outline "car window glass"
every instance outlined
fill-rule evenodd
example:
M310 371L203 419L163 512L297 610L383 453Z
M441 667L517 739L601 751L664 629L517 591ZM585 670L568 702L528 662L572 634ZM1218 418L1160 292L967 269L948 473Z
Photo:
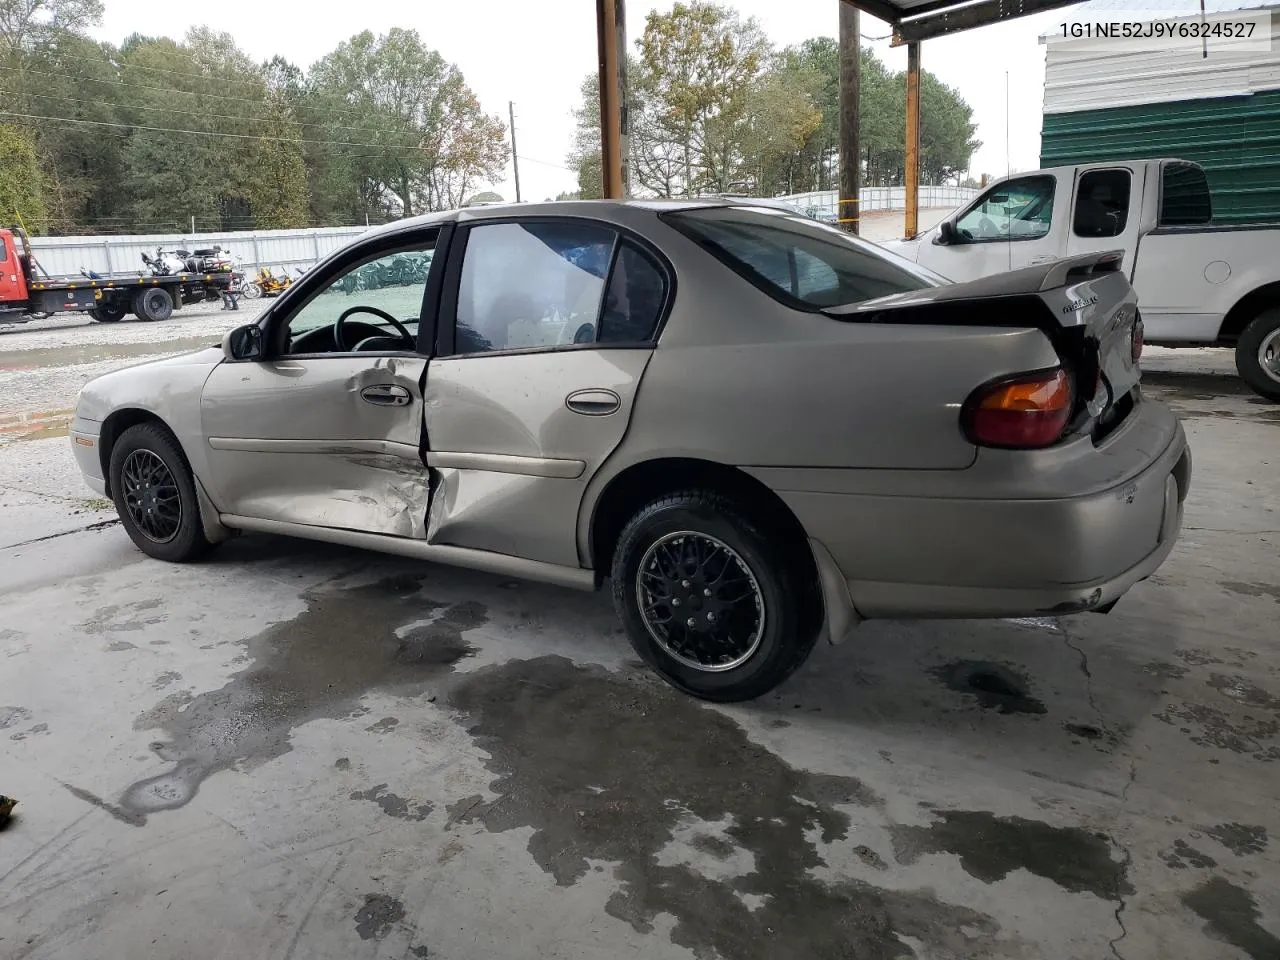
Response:
M818 308L848 304L936 285L941 279L910 263L840 230L798 215L744 208L714 207L669 214L664 218L765 292L791 305Z
M956 226L962 238L974 240L1009 240L1032 239L1046 235L1051 228L1055 183L1053 177L1039 176L1010 181L998 185L981 198L977 204L959 218Z
M1206 224L1212 220L1212 202L1207 178L1202 168L1194 164L1174 161L1167 163L1162 167L1160 221L1161 226L1182 226Z
M650 258L630 243L624 243L620 250L611 275L596 339L600 342L623 343L639 343L653 339L664 303L666 292L663 274Z
M341 314L353 307L369 307L391 315L405 325L411 334L415 334L423 304L426 283L434 252L433 245L421 245L413 249L397 251L362 261L346 270L312 297L287 320L291 342L320 329L331 327ZM393 335L393 328L374 313L358 312L351 315L347 323L359 323L363 332L366 324Z
M1082 175L1079 182L1073 220L1073 232L1080 237L1115 237L1123 233L1126 226L1130 200L1130 186L1131 176L1128 170L1093 170Z
M615 237L614 231L596 224L576 222L493 223L472 228L467 239L457 302L456 353L550 347L593 341Z

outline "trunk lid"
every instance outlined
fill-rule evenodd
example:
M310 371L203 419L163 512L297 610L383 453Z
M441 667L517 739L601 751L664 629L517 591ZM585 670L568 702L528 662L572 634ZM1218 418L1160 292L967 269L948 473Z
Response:
M1073 379L1077 408L1070 432L1093 431L1098 440L1122 421L1133 405L1141 371L1132 356L1135 324L1140 323L1135 290L1121 270L1123 251L1086 254L967 282L943 285L824 310L827 315L846 322L922 324L926 325L1038 328L1049 338Z

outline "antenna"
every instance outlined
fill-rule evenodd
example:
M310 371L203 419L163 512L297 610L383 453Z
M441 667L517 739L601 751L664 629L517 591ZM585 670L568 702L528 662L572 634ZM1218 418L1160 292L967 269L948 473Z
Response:
M1011 176L1011 159L1009 105L1009 72L1006 70L1006 157L1007 176Z

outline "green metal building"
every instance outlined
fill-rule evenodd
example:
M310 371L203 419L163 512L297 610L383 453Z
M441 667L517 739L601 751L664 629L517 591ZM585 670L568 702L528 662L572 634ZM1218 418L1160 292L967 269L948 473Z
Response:
M1199 48L1150 42L1112 52L1104 43L1045 36L1046 76L1040 165L1046 167L1126 159L1177 157L1203 165L1212 190L1215 220L1226 223L1280 222L1280 42L1271 50L1222 53L1205 46ZM1094 12L1113 16L1123 8L1125 18L1143 19L1130 0L1095 0L1072 13L1074 22L1087 22ZM1270 13L1274 37L1280 34L1276 0L1250 7L1248 2L1207 3L1208 13L1247 10L1252 14ZM1162 17L1179 6L1171 1L1159 4Z

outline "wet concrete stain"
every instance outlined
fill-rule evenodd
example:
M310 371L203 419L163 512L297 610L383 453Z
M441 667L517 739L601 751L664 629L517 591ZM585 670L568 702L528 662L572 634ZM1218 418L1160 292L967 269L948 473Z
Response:
M1190 867L1200 869L1210 869L1216 867L1217 863L1214 859L1190 846L1183 840L1178 839L1171 850L1161 851L1159 856L1168 868L1181 870Z
M88 619L79 625L81 629L90 634L104 634L122 632L135 632L165 622L168 616L160 615L148 617L139 615L162 606L163 600L158 597L122 605L108 605L100 608Z
M1189 671L1187 667L1165 662L1153 661L1143 666L1143 671L1163 679L1180 679L1186 676Z
M12 734L9 739L12 741L21 741L30 736L40 735L44 735L48 733L49 729L47 723L38 723L27 730Z
M365 903L354 916L357 933L362 940L381 941L390 931L392 927L404 919L405 913L403 905L399 900L384 894L371 894L365 896Z
M1223 581L1219 584L1230 592L1240 595L1260 598L1269 596L1275 603L1280 603L1280 586L1272 584L1231 581Z
M146 821L145 815L135 813L106 801L92 792L63 782L63 787L74 796L81 800L106 812L119 821L132 826L141 827L145 825Z
M900 864L914 864L922 854L949 853L959 857L962 868L972 876L989 884L1003 879L1020 868L1051 881L1070 892L1089 892L1103 899L1118 900L1132 893L1125 861L1113 858L1113 845L1107 836L1075 827L1061 827L1013 816L1003 818L986 811L947 810L934 812L938 819L929 826L898 825L891 829L895 857Z
M397 576L374 583L343 589L322 585L303 594L308 608L293 620L277 623L246 642L254 665L232 676L222 688L194 696L184 691L167 697L134 720L136 730L162 729L170 739L151 745L158 756L173 765L171 769L128 786L114 806L131 818L125 822L188 804L208 775L246 763L262 763L291 751L291 730L318 718L348 718L361 712L357 700L374 688L405 696L417 695L450 672L454 663L474 652L461 634L488 621L483 606L469 601L449 606L420 596L422 576Z
M1276 697L1264 690L1251 684L1243 678L1214 673L1211 676L1207 684L1229 698L1243 705L1280 713L1280 697Z
M377 784L366 791L351 792L350 799L360 801L369 801L377 804L386 815L403 820L420 822L426 820L433 810L433 805L429 802L420 802L413 800L407 800L387 791L388 784Z
M172 671L167 671L158 675L152 682L152 689L161 690L173 684L182 680L182 674Z
M670 939L702 958L758 960L764 943L771 960L849 957L882 960L904 957L903 937L914 937L941 955L1011 956L1018 939L1000 936L998 923L983 913L939 902L929 891L886 891L860 881L828 882L810 876L823 862L816 842L833 843L848 837L851 821L843 806L879 806L881 800L858 779L799 771L751 740L731 718L648 679L630 680L556 656L487 667L458 679L450 697L478 746L488 752L495 801L469 796L449 805L450 822L478 822L494 833L532 827L528 849L535 862L562 886L574 885L589 872L589 861L611 861L620 887L605 904L608 913L648 933L661 913L675 918ZM659 862L675 831L701 823L729 824L717 834L755 865L749 873L714 880L686 862Z
M1222 664L1222 660L1208 651L1201 649L1174 650L1174 655L1189 665L1198 666Z
M1232 853L1241 857L1263 852L1269 841L1268 833L1263 826L1234 823L1223 823L1205 830L1206 835L1215 840Z
M1043 714L1047 712L1044 704L1030 693L1030 681L1026 676L1004 664L982 661L962 660L938 666L929 671L932 677L953 691L974 697L982 708L996 710L1002 714Z
M9 728L25 722L31 719L32 715L31 711L25 707L15 706L0 706L0 730Z
M342 757L344 758L339 758L335 761L334 765L336 769L343 771L349 770L352 767L349 758Z
M410 952L414 957L421 958L427 958L431 956L429 949L425 946L419 945L410 948Z
M366 732L381 733L389 732L393 730L398 726L400 721L396 718L392 717L387 717L366 728Z
M105 648L109 652L122 652L139 649L135 644L125 641L114 641Z
M1259 719L1250 715L1235 717L1222 710L1207 705L1188 702L1177 702L1166 705L1154 718L1178 728L1191 742L1201 746L1223 750L1265 761L1280 761L1280 745L1266 743L1280 735L1280 718L1272 720Z
M1182 902L1206 923L1206 933L1239 949L1252 960L1276 960L1280 955L1280 939L1259 925L1260 912L1251 894L1247 891L1220 877L1213 877L1182 896Z

